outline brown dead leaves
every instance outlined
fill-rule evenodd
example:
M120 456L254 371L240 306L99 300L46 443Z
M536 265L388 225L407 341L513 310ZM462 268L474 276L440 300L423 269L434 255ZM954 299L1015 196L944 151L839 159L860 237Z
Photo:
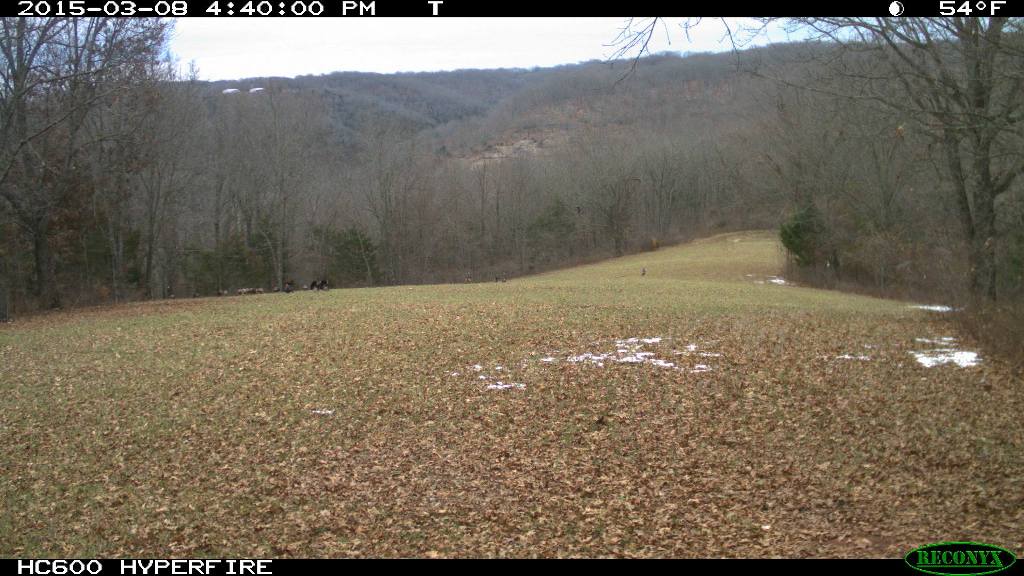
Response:
M895 556L923 542L962 537L1022 549L1024 495L1024 389L1006 368L986 358L978 368L921 367L910 354L916 339L946 336L952 329L937 319L882 302L791 287L753 286L739 273L713 267L716 245L708 242L642 257L669 258L680 276L674 284L656 260L645 260L651 279L602 279L600 266L492 286L448 286L263 296L220 300L187 309L101 313L6 328L0 335L0 449L3 553L32 556L616 556ZM639 363L569 363L564 359L628 337L664 337L651 347L680 370ZM491 390L475 376L478 363L494 378L525 383L525 389ZM728 249L727 267L746 246L768 254L753 238ZM687 267L688 250L699 252L700 267Z

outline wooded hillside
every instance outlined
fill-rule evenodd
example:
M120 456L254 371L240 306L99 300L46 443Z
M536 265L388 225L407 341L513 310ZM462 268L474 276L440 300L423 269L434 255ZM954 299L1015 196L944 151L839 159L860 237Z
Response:
M0 283L12 311L149 298L205 296L326 279L334 286L485 281L643 250L718 230L776 228L790 252L794 275L815 283L961 303L984 291L986 301L1018 302L1024 289L1024 213L1020 180L1021 22L992 19L975 32L941 37L920 55L906 49L916 38L866 36L862 45L820 42L779 45L723 54L655 55L636 62L593 62L547 69L462 71L387 75L360 73L212 82L177 77L162 57L170 24L146 19L5 19L2 23L0 177ZM994 134L950 145L958 136L935 119L951 113L961 76L978 104L1007 123ZM924 114L887 105L914 81L925 91L929 81L954 83L950 104ZM978 170L995 173L1000 187L986 204L963 198ZM991 210L991 226L983 234L964 224L964 213ZM962 151L969 174L957 180L949 154ZM979 77L962 76L974 53L986 67ZM984 145L992 162L985 168L971 161ZM993 90L981 96L970 77L988 82ZM992 253L983 277L976 271L982 254ZM882 71L865 87L867 70ZM988 32L999 25L998 44Z

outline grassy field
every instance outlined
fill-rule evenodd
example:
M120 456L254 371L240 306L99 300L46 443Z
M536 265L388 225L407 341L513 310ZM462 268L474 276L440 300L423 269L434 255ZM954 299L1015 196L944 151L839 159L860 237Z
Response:
M1024 387L999 360L983 355L975 367L922 366L911 352L938 346L916 340L958 336L942 316L897 302L771 283L782 267L782 253L770 233L741 233L506 283L400 287L157 302L45 315L0 328L0 556L527 556L854 556L901 556L914 546L938 540L978 540L1024 552ZM979 350L961 336L959 349Z

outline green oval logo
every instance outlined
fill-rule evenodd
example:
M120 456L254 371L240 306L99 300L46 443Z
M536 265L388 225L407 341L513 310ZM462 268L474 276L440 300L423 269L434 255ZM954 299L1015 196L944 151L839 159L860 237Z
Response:
M940 542L922 546L911 550L905 557L905 562L912 568L921 572L942 576L977 576L1001 572L1011 567L1016 560L1015 555L1006 549L993 545L975 542Z

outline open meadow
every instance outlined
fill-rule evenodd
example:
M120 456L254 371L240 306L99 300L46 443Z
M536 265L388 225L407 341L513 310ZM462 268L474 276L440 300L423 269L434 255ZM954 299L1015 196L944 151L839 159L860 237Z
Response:
M784 254L771 231L728 234L643 254L502 283L388 287L155 302L46 314L0 328L0 555L34 557L309 557L390 556L896 557L923 543L964 538L1024 550L1024 386L998 358L989 357L940 314L899 302L800 287L779 279Z

